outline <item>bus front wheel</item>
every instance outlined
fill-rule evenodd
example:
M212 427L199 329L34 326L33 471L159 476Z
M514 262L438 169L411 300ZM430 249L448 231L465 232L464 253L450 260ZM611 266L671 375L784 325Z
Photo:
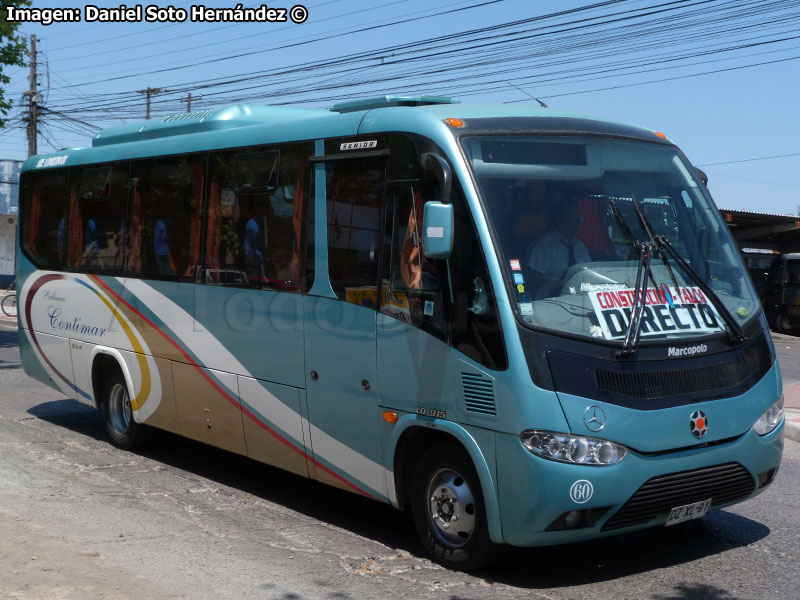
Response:
M105 384L103 400L105 419L105 426L112 444L118 448L126 450L132 450L142 445L146 437L146 426L136 423L133 417L130 397L126 382L121 371L116 370L107 377Z
M437 562L449 568L460 570L470 570L486 565L497 557L499 546L490 540L481 487L476 473L471 461L465 452L450 445L438 445L427 451L418 462L413 476L411 509L416 530L426 549Z

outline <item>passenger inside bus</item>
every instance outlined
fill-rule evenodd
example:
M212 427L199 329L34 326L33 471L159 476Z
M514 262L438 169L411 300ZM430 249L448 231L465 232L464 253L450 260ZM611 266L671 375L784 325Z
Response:
M244 229L243 244L245 268L248 279L253 285L259 285L268 278L265 273L264 256L263 249L267 248L267 224L265 215L253 215L247 221ZM263 223L263 227L259 225L259 221Z
M168 228L164 219L158 219L155 224L153 237L154 243L154 255L158 274L167 275L174 275L176 272L171 263L170 253Z

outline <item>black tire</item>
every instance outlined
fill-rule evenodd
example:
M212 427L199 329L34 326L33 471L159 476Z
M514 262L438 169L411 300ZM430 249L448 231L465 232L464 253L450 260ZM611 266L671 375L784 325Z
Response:
M784 334L790 334L794 329L788 316L784 311L780 311L775 318L773 326L774 331Z
M17 298L16 294L11 294L6 296L5 296L0 304L0 308L4 314L10 317L16 317L18 312L17 307Z
M134 422L128 388L122 373L119 369L116 369L106 377L103 394L103 408L105 416L105 424L111 443L118 448L126 450L132 450L140 447L145 443L148 436L148 428L144 425Z
M486 513L481 486L471 460L465 451L452 445L437 445L426 452L417 463L412 479L410 502L414 524L421 541L436 562L455 570L472 570L486 565L499 557L501 546L492 542L489 537Z

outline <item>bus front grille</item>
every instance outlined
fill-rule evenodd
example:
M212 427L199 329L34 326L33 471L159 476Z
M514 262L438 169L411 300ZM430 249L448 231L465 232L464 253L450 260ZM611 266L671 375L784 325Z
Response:
M706 500L711 497L713 506L717 506L745 498L755 490L755 480L743 466L738 463L729 463L721 465L655 477L647 481L602 527L603 532L648 523L659 515L665 515L672 508Z
M745 356L742 360L685 370L669 370L650 372L614 372L607 370L595 370L598 388L603 391L638 398L648 399L668 397L694 392L723 391L737 386L755 375L759 374L761 370L760 358L759 354L752 353Z

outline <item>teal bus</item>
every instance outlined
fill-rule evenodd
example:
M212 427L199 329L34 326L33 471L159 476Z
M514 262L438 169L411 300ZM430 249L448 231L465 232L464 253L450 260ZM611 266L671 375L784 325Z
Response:
M70 148L28 159L22 171L18 263L20 349L25 372L76 400L103 410L111 443L132 450L158 427L409 511L425 550L447 567L467 570L488 563L503 547L560 544L686 521L759 494L774 479L782 457L784 420L781 377L767 323L737 249L697 171L666 135L643 128L529 106L460 104L442 96L386 96L339 103L330 110L238 105L116 126L97 134L90 148Z

